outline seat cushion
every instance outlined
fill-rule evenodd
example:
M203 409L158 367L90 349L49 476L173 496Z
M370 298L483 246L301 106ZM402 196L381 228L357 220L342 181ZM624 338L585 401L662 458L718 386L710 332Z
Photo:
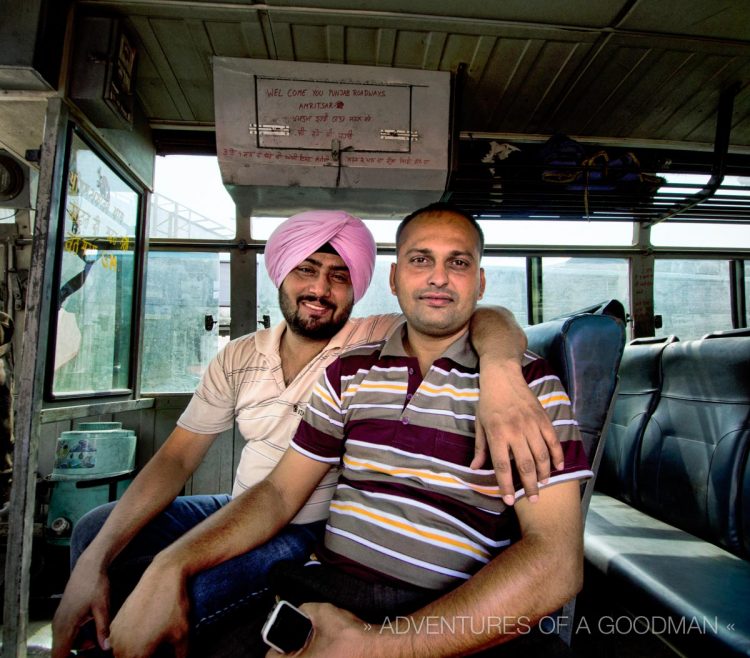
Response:
M636 479L638 508L651 515L740 555L742 542L739 514L742 471L750 445L750 337L724 337L712 339L672 343L664 350L662 358L663 383L658 403L644 431L637 463Z
M616 383L616 374L619 367L625 340L624 325L613 316L588 314L584 313L542 323L525 328L528 339L529 349L547 359L561 380L571 398L574 415L579 425L587 456L591 462L605 422Z
M750 655L750 563L712 544L658 520L612 497L597 493L592 498L585 526L585 555L588 562L607 577L607 583L612 586L611 596L627 601L636 608L636 614L659 614L669 616L679 623L683 617L686 624L699 623L707 630L697 638L691 634L691 642L705 643L708 649L715 648L719 655Z

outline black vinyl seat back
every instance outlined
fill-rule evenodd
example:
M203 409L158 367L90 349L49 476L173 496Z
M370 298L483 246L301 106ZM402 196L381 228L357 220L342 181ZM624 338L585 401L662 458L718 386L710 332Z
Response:
M635 339L625 347L619 370L619 384L608 434L597 479L597 490L634 505L636 501L635 469L641 442L647 423L657 404L662 385L661 362L662 353L667 346L677 340L674 335L660 338Z
M584 520L594 488L603 445L605 445L614 397L618 382L617 374L622 356L625 342L625 324L617 315L595 313L580 313L531 326L525 329L530 350L547 359L571 398L574 416L578 423L588 460L595 475L583 485L581 509ZM562 617L569 620L574 617L575 597L562 608ZM569 646L571 640L572 624L560 628L560 639Z
M526 328L530 350L547 359L560 378L572 401L574 415L578 422L590 464L594 466L595 452L606 423L610 406L617 382L617 373L625 342L624 324L614 316L583 313L538 324Z
M750 450L744 461L740 504L741 516L742 555L746 560L750 560Z
M669 344L662 356L663 385L657 405L646 427L641 445L636 477L639 507L652 516L723 547L736 554L742 554L742 523L741 496L750 440L750 337L728 336Z

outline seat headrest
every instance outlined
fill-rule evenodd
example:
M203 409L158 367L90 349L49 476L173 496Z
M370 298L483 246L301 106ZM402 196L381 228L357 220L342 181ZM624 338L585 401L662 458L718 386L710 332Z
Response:
M584 313L543 323L526 328L530 350L547 359L561 380L571 398L574 414L586 441L587 434L597 439L605 420L616 384L618 370L625 342L624 324L614 316ZM591 457L593 445L586 445L587 456Z

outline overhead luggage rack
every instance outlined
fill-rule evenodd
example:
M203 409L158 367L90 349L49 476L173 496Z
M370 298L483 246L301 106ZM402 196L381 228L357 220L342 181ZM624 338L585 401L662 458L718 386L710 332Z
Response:
M517 143L493 139L463 139L458 147L458 164L449 183L446 197L474 214L490 214L501 219L572 219L640 222L649 226L668 220L710 223L750 223L750 155L728 154L734 101L742 86L736 82L720 93L713 154L660 149L615 147L579 142L561 134L554 135L544 144Z
M471 213L506 219L637 221L652 225L666 220L750 224L750 156L735 154L727 156L722 183L707 192L713 167L711 154L673 150L612 148L586 144L586 154L607 153L610 158L582 166L543 163L540 153L544 145L515 142L502 142L508 157L500 161L481 162L499 143L495 139L461 140L457 165L445 196ZM613 171L610 163L624 152L633 154L636 159L630 166ZM558 179L544 174L553 171Z

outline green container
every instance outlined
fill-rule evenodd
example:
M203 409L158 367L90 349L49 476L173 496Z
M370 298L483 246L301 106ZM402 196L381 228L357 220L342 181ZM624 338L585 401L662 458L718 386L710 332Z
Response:
M121 423L93 422L81 424L78 430L62 432L57 441L54 467L49 479L53 482L47 517L47 540L54 544L68 544L73 527L85 513L98 506L118 499L133 479L127 476L135 471L136 435L132 430L122 429Z
M61 545L69 545L71 532L82 516L96 507L120 498L134 478L130 477L113 483L112 487L107 483L95 486L83 488L77 488L78 482L74 480L56 481L51 492L48 510L46 539L50 544ZM114 497L111 490L114 486Z
M117 430L122 429L122 423L114 421L98 421L94 422L88 422L80 423L77 429L80 431L113 430Z
M102 429L86 431L78 430L62 432L57 441L55 461L51 479L57 481L76 479L86 479L123 474L133 470L135 465L136 437L132 430L114 429Z

